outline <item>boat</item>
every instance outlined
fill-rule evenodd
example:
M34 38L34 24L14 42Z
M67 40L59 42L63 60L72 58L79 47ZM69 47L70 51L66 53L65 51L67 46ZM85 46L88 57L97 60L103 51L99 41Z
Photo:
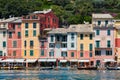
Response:
M78 70L97 70L97 67L78 67Z
M120 70L120 67L106 67L107 70Z

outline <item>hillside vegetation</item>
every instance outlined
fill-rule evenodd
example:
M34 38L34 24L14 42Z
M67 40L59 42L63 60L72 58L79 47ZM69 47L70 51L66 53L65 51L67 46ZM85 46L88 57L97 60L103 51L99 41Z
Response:
M89 22L91 22L91 17L92 13L108 13L112 14L115 18L120 18L120 0L0 0L0 18L8 18L10 16L17 16L26 15L30 13L38 10L42 10L51 8L59 18L60 20L60 25L76 24L80 23L84 23L84 21Z

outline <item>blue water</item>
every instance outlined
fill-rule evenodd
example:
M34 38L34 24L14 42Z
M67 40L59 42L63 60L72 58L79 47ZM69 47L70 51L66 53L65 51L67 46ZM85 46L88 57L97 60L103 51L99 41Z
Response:
M0 80L120 80L120 71L105 71L107 70L103 71L104 70L99 71L95 70L94 71L84 70L73 70L75 71L69 70L70 71L64 70L66 71L58 70L59 71L52 70L44 71L46 70L42 71L26 70L27 71L23 70L7 70L9 71L5 70L0 70Z

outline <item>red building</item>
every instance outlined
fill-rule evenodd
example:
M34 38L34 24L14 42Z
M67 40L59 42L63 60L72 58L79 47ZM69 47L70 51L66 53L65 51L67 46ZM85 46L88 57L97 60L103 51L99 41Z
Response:
M19 18L15 18L15 19L10 22L9 21L8 28L8 35L7 42L8 42L7 47L8 51L7 49L8 55L7 57L10 58L21 58L21 19Z
M43 33L43 30L46 28L58 28L59 26L59 20L57 16L55 15L51 9L47 10L39 11L35 11L35 12L30 14L26 16L23 16L23 19L30 19L32 16L32 20L34 18L35 19L39 19L40 23L40 35L44 34Z

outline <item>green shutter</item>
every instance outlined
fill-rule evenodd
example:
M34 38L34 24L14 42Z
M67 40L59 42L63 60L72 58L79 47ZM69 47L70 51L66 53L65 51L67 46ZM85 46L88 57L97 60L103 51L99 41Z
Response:
M28 30L25 30L25 35L27 38L28 34Z
M98 21L98 25L102 24L101 23L101 21Z
M107 47L109 48L111 45L111 43L109 39L107 42Z
M33 36L36 36L36 30L33 30Z
M90 57L92 57L92 53L90 52L89 56L90 54Z
M24 56L26 56L26 50L24 50Z
M6 42L4 40L3 45L3 47L6 47Z
M44 56L44 50L41 50L41 56Z
M25 28L28 28L28 23L25 23Z
M74 52L71 52L71 57L74 57Z
M93 45L91 43L89 46L89 50L92 51L93 47Z
M80 34L80 39L83 40L83 34Z
M83 44L80 44L80 50L83 50Z
M100 31L98 30L96 30L96 35L99 35L100 33Z
M81 52L80 55L80 57L83 57L83 52Z
M30 56L33 56L34 55L34 51L32 50L30 50Z
M110 35L110 30L107 30L107 35Z
M36 28L36 23L33 23L33 28Z
M90 40L92 40L92 36L93 37L91 33L90 35Z
M21 37L21 32L18 32L18 37Z

